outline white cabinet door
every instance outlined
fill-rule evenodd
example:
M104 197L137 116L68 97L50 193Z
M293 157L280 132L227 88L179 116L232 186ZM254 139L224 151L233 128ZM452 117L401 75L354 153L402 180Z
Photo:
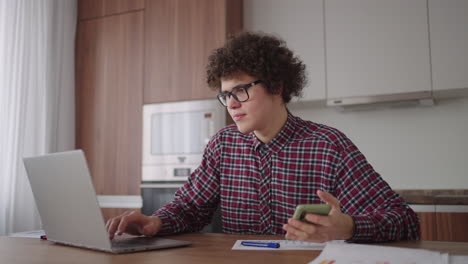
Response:
M374 96L431 91L430 61L427 8L427 0L325 0L325 27L327 83L327 100L338 98Z
M435 91L458 88L468 88L468 0L429 0L429 15L430 35L432 66L433 87Z
M324 43L323 10L323 0L249 0L244 2L244 29L274 34L285 40L289 48L293 50L303 61L306 65L309 81L307 87L305 87L302 100L324 100L326 95L325 84Z

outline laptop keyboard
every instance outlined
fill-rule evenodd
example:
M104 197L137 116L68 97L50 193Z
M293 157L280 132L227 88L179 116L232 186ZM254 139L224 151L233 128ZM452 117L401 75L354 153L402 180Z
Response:
M111 241L112 247L116 247L123 248L139 246L147 246L153 243L154 243L155 238L145 237L134 237L132 238L118 238L114 239Z
M190 245L191 243L187 241L182 241L164 238L158 237L147 237L143 236L137 237L128 235L122 235L124 236L119 236L115 238L111 241L111 245L112 249L117 250L124 250L119 252L125 252L145 250L153 249L168 248Z

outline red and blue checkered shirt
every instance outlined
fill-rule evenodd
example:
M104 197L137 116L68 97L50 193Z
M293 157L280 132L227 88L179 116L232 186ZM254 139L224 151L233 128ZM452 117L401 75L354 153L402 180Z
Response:
M341 132L333 128L301 119L289 113L287 122L278 135L267 144L260 142L253 133L242 135L233 124L219 131L207 144L201 164L191 175L185 185L176 192L174 200L154 213L162 219L163 223L161 233L172 233L198 231L210 222L216 208L220 206L221 211L223 232L228 233L255 234L284 234L282 227L293 214L295 207L299 204L312 204L323 203L316 193L317 189L332 193L340 202L342 212L353 216L355 226L352 241L364 241L414 240L420 238L419 223L416 215L398 194L394 192L373 168L354 144Z

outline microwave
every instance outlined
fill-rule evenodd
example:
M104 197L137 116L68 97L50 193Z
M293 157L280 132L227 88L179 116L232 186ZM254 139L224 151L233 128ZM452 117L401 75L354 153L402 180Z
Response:
M176 102L151 104L147 104L143 106L143 125L142 184L162 182L175 182L186 181L188 177L199 165L201 161L205 147L213 135L219 130L225 126L226 120L226 111L224 107L216 100L200 100Z

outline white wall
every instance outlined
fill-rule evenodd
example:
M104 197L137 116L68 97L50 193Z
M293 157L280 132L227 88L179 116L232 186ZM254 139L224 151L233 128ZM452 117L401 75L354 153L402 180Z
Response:
M358 147L364 154L373 166L394 189L468 189L468 98L435 101L436 105L428 107L414 107L388 108L360 111L349 111L341 112L336 109L309 105L289 104L290 111L304 119L325 124L337 128L346 134Z

